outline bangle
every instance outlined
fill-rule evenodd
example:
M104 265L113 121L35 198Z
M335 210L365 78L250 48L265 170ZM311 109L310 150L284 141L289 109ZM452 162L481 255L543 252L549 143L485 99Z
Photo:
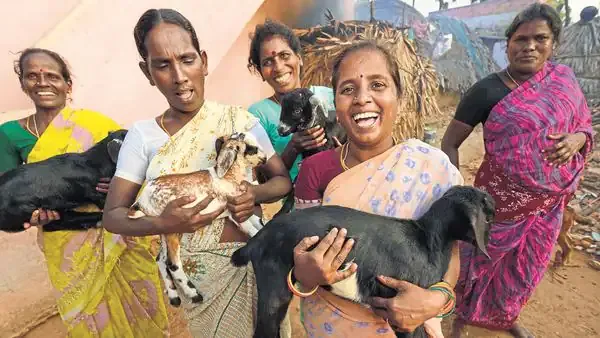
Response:
M453 313L455 309L456 303L456 296L449 283L442 281L435 284L428 288L430 290L439 291L443 293L448 296L448 300L444 306L441 310L440 314L435 317L439 318L443 318L447 317Z
M289 290L295 295L301 298L305 298L310 296L314 294L317 290L319 287L318 285L312 290L309 292L302 292L297 289L294 285L292 281L292 277L293 267L291 268L289 272L287 278L287 285Z

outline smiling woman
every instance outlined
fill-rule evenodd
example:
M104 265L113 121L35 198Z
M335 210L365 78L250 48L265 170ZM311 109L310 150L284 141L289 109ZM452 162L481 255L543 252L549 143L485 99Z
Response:
M38 232L50 279L57 296L58 309L70 337L110 336L134 336L134 332L144 332L148 335L158 337L166 335L167 320L166 311L161 295L157 271L144 239L126 239L108 232L100 227L83 232L77 231ZM8 122L0 126L0 172L12 169L24 163L38 162L60 154L86 151L110 132L121 128L116 122L96 112L84 109L73 109L66 104L72 88L72 77L65 61L55 51L33 48L25 50L15 64L15 70L23 90L35 104L35 113L21 120ZM42 226L61 217L56 211L35 210L26 226ZM98 191L107 191L108 178L98 184ZM95 208L86 207L84 211L99 211ZM107 248L103 243L112 243Z
M186 304L185 310L191 333L196 337L250 337L253 331L256 290L252 267L235 268L230 262L230 255L247 240L248 235L227 218L217 218L224 210L205 213L211 198L193 203L194 207L183 207L195 201L194 196L186 196L170 202L159 216L131 219L127 217L128 210L147 181L166 174L185 173L206 169L215 165L216 159L215 145L218 138L231 136L235 132L252 134L266 157L266 164L259 168L268 179L264 184L254 185L243 181L242 194L228 200L227 208L236 222L241 223L260 210L259 204L280 199L292 189L286 168L273 149L264 130L255 117L240 107L225 105L205 100L204 89L207 74L208 56L200 47L195 30L187 18L173 9L148 9L139 19L134 29L134 39L141 58L139 66L151 85L156 87L166 99L169 108L155 118L134 123L122 145L115 175L106 202L103 224L110 232L135 236L177 233L184 233L181 242L181 257L184 269L194 285L205 296L201 304Z
M388 50L374 42L367 41L359 43L344 50L334 62L332 81L338 118L348 137L348 142L336 149L324 151L308 158L303 163L295 186L296 208L300 209L321 205L339 205L391 217L406 218L418 218L451 186L463 183L462 176L441 151L415 139L406 140L399 143L391 136L402 94L402 86L398 65ZM423 324L430 337L439 337L441 333L440 319L435 315L446 314L453 304L444 292L424 289L412 284L388 278L373 281L402 291L396 298L378 299L376 312L336 296L319 286L336 284L361 270L353 263L343 271L338 270L351 252L353 239L345 240L346 229L328 234L320 242L318 238L305 238L295 249L293 274L307 292L303 293L302 312L305 328L310 336L363 337L396 337L394 331L411 331ZM456 245L443 281L449 295L458 275L458 251Z

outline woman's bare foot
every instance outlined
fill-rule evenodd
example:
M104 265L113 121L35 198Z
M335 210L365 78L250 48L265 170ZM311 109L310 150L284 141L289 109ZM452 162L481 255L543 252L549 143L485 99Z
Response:
M465 322L457 317L456 316L453 322L452 329L451 333L450 338L460 338L461 336L462 331L465 325Z
M511 329L509 329L509 332L516 338L535 338L535 337L529 330L522 326L516 323L515 323Z

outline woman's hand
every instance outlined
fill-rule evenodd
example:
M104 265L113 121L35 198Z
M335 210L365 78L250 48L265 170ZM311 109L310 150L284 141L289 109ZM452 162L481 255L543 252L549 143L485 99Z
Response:
M330 285L347 278L356 272L357 268L356 264L352 263L349 268L343 271L337 271L346 259L354 243L354 239L345 240L346 233L346 229L340 229L334 228L319 242L319 236L308 237L304 238L294 249L294 276L301 284L303 289L310 290L314 289L317 285ZM318 245L310 251L307 250L318 242Z
M327 141L325 137L325 132L323 128L319 126L317 126L310 129L304 131L300 131L293 134L291 141L292 144L298 153L316 148L325 145Z
M35 226L43 226L55 220L59 220L61 215L56 211L52 210L36 209L32 214L29 222L25 222L23 225L25 229Z
M586 134L578 132L580 133L568 134L558 134L548 135L548 139L559 141L553 146L542 151L545 156L545 159L550 162L551 165L558 166L568 163L576 153L584 147L586 140Z
M411 332L428 320L436 316L446 303L448 297L441 292L424 289L416 285L389 277L379 276L378 279L382 284L398 291L398 294L392 298L387 298L373 297L370 303L375 313L386 320L395 331L407 332Z
M222 207L215 211L205 214L200 214L210 203L213 199L211 196L207 197L196 205L192 207L183 207L197 199L193 196L189 196L187 197L183 197L170 201L159 217L161 220L161 226L166 229L165 233L192 233L203 227L212 223L226 208Z
M111 178L109 177L105 177L107 178L100 178L100 179L96 187L96 190L99 192L106 193L104 194L108 193L108 191L110 186Z
M227 203L227 208L231 214L232 218L239 224L249 219L253 215L256 197L252 184L245 181L243 181L240 186L240 188L243 192L242 194L235 197L229 197Z

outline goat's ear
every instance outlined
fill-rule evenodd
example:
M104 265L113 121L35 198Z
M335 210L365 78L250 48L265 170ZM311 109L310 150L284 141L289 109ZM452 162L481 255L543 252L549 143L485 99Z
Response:
M110 158L113 163L117 163L117 161L120 149L123 141L119 139L114 139L110 141L109 141L107 145L107 147L108 153Z
M309 102L311 106L312 110L313 116L321 116L327 118L328 116L328 112L323 102L315 95L314 95L309 98Z
M218 138L217 138L215 142L215 150L218 156L219 152L220 153L222 146L224 143L224 137L222 136Z
M237 151L233 149L228 148L217 154L217 161L215 169L218 178L223 178L224 176L231 167L235 161L237 156Z
M476 246L489 258L490 257L487 251L487 247L489 239L489 231L490 225L487 220L487 218L482 208L477 208L477 211L471 213L470 218L469 216L472 235L473 236L469 236L474 239L472 244Z
M258 152L258 147L253 145L248 145L247 143L246 148L244 154L245 155L256 155Z

